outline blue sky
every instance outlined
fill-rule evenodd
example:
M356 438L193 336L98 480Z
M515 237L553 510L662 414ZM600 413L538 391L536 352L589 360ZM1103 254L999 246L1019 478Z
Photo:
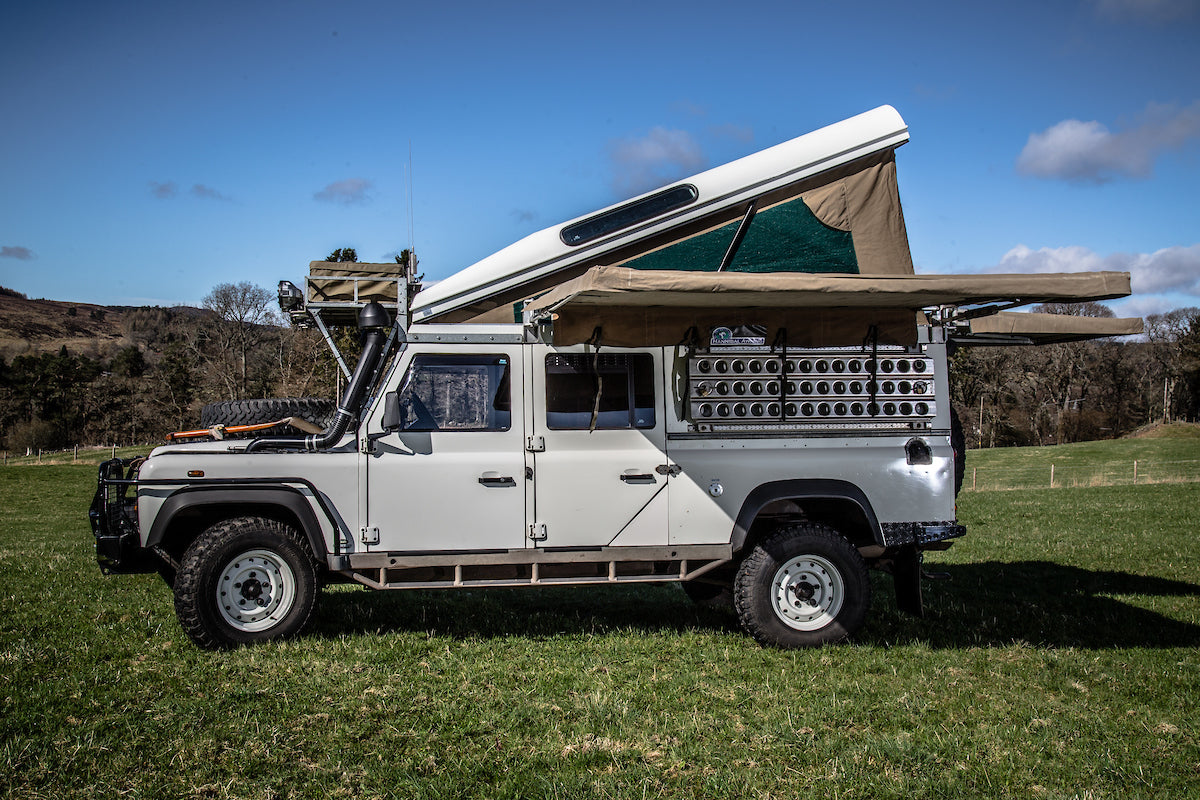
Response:
M355 246L362 260L388 260L411 239L428 280L443 278L527 234L885 103L896 106L910 126L911 142L898 151L899 186L918 272L1133 270L1136 296L1113 305L1120 314L1140 315L1200 302L1200 0L1044 0L1040 2L678 2L530 3L209 2L41 1L0 5L0 104L0 283L34 297L112 304L196 304L217 282L301 280L310 262L341 246Z

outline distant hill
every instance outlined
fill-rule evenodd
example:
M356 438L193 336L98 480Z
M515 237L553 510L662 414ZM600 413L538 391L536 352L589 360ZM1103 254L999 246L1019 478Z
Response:
M27 299L10 290L0 287L0 356L9 362L14 356L59 351L64 345L71 354L108 358L121 348L133 343L127 334L127 317L139 307L101 305L40 299ZM201 316L210 312L193 308L174 309L189 315Z

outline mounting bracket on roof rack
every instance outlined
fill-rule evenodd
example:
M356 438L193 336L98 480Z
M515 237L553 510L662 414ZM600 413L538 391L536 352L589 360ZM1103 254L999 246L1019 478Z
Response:
M393 328L391 340L399 340L408 326L410 299L422 288L416 273L416 258L412 256L407 263L311 262L303 291L290 281L280 281L278 291L280 307L296 327L307 328L314 327L320 332L343 374L349 379L351 371L331 332L331 327L356 327L359 310L371 302L379 303L387 313Z

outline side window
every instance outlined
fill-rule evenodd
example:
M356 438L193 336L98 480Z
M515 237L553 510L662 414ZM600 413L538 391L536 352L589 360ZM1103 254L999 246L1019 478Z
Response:
M656 427L653 358L649 353L631 354L551 354L546 357L546 427L556 430L626 429Z
M483 355L417 355L411 364L398 394L400 431L505 431L511 427L510 368L507 356Z

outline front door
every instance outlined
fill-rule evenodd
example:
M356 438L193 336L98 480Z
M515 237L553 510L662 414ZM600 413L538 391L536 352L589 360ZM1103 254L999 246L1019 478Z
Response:
M530 424L535 478L534 541L547 548L591 546L663 545L667 543L667 476L658 470L666 471L662 348L638 351L596 351L589 347L557 348L538 346L531 349L533 415Z
M366 538L372 550L405 551L487 550L525 547L528 527L526 517L527 473L523 411L522 346L515 345L481 348L478 352L450 354L412 345L413 353L391 404L399 411L398 429L374 440L367 459ZM370 430L380 430L381 419L372 419Z

